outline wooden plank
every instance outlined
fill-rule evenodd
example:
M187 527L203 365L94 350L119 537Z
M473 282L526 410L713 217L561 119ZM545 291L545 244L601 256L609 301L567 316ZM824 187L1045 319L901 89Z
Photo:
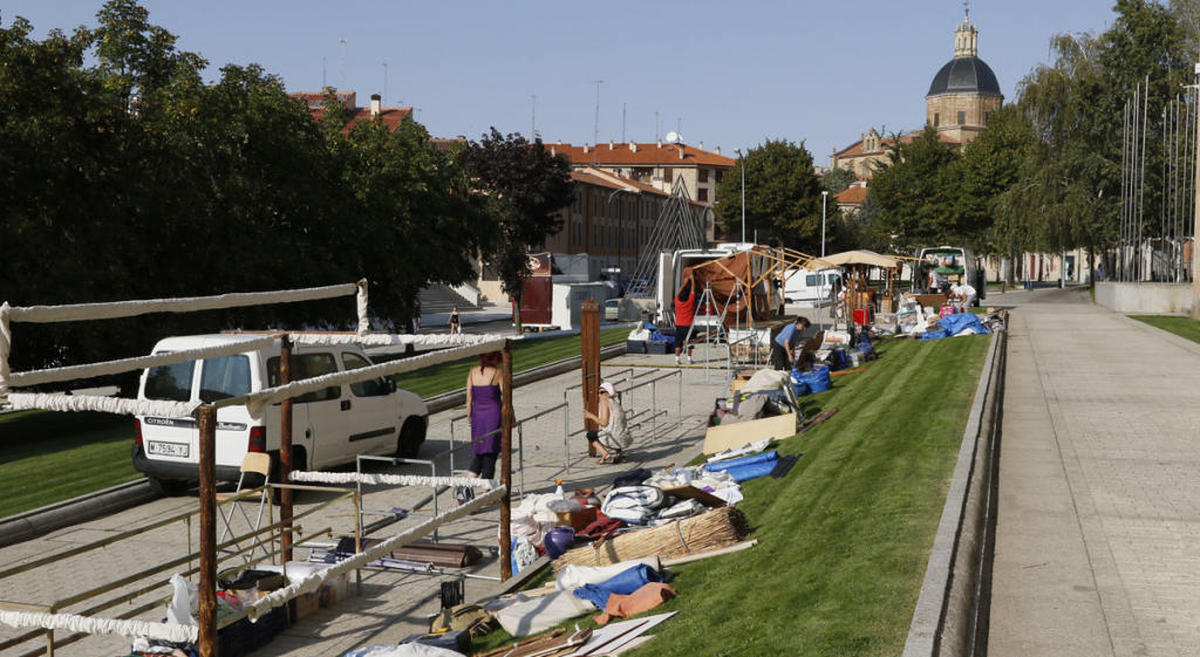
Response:
M711 507L715 507L726 506L726 501L704 490L700 489L689 484L682 486L663 489L663 493L672 496L684 499L696 499L706 506Z
M796 427L797 417L795 413L770 417L724 425L712 426L707 429L702 451L707 455L738 447L767 438L780 439L791 437L797 433Z
M805 422L797 434L802 434L809 430L809 429L822 423L830 418L838 412L838 408L830 408L822 411L816 416Z

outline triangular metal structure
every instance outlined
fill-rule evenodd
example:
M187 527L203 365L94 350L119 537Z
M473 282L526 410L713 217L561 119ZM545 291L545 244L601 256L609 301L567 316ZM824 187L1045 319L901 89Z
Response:
M655 295L660 253L684 249L700 249L706 246L705 231L702 216L694 209L686 187L681 178L676 178L670 195L656 220L652 234L640 253L637 267L626 288L626 297L651 298Z

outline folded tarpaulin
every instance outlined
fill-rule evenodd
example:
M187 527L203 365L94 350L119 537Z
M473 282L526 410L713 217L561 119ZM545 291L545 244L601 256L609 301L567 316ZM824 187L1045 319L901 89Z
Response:
M514 637L521 637L540 632L592 610L588 602L576 597L571 591L561 591L550 595L529 599L521 599L493 613L504 629Z
M715 463L708 463L704 467L711 471L723 471L739 483L748 480L769 475L773 471L778 460L778 452L773 450L761 454L722 461Z
M611 490L603 503L601 510L608 517L618 519L631 524L643 524L664 502L664 497L661 490L652 486L625 486Z
M591 566L569 565L562 568L556 576L556 585L559 590L575 589L590 584L596 584L601 583L639 564L644 564L656 570L660 569L660 562L656 555L635 560L625 561L605 566Z
M778 459L778 452L774 450L763 453L704 464L704 468L711 472L722 471L726 471L731 468L770 461L774 461Z
M949 332L944 329L935 329L937 330L926 331L921 335L920 340L935 340L949 337Z
M610 595L616 594L625 595L633 593L646 584L652 582L662 582L662 577L656 570L644 564L638 564L623 571L603 582L596 584L588 584L582 587L574 589L573 593L577 597L590 602L599 610L604 610L607 605Z
M643 586L633 593L627 595L617 594L611 595L603 613L593 618L600 625L604 625L616 616L624 618L653 609L676 595L675 590L668 585L660 582L652 582Z
M960 333L965 329L969 329L978 334L989 334L990 332L981 322L978 315L971 313L957 313L941 318L938 323L944 329L951 335L956 335Z

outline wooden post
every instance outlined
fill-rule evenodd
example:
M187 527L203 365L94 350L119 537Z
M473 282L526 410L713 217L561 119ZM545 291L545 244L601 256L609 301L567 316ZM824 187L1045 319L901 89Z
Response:
M593 299L587 299L582 306L580 319L581 325L581 356L582 390L584 408L594 414L598 413L598 403L600 376L599 321L599 308ZM598 429L598 424L585 418L585 430L593 431ZM594 445L588 442L588 456L596 456L596 451Z
M199 608L198 645L200 657L217 657L216 550L215 511L215 453L216 407L205 404L198 409L199 445L199 499L200 513L198 598Z
M279 469L279 484L289 484L293 463L292 432L293 424L293 401L290 397L282 401L281 406ZM280 491L280 517L284 525L281 530L281 540L282 558L285 563L293 559L292 540L293 490L283 487ZM292 343L289 336L285 334L281 339L281 355L279 363L279 385L285 385L291 382L290 374Z
M501 576L502 582L512 577L511 558L511 508L512 464L511 452L512 448L512 430L514 422L513 400L513 367L512 340L505 340L503 351L501 391L502 397L501 454L500 482L506 489L500 501L500 544Z

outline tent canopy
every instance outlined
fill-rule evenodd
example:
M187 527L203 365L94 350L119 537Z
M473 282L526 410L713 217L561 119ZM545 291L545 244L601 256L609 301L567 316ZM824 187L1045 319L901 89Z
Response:
M863 265L874 266L886 268L897 268L900 264L900 260L868 250L854 250L826 256L822 259L836 266Z

